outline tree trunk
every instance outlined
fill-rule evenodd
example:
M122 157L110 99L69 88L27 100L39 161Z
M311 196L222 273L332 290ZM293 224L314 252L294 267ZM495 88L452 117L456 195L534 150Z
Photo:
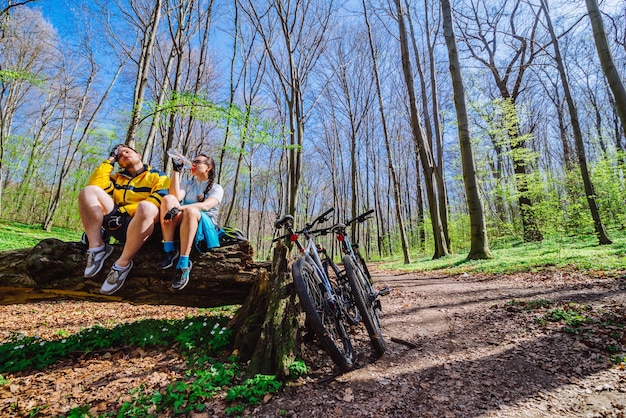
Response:
M65 242L55 239L45 239L33 248L0 252L0 305L18 304L40 301L74 299L78 300L127 302L135 304L166 304L196 307L213 307L243 303L262 272L268 267L266 263L257 263L252 260L252 249L247 241L234 246L220 247L202 255L192 252L193 268L191 281L184 290L177 292L171 289L174 270L157 270L156 266L161 257L161 244L155 241L147 243L135 257L133 269L123 288L116 295L106 296L98 292L113 262L121 254L121 245L114 245L114 252L96 278L83 279L87 247L81 243Z
M155 39L161 15L162 0L156 0L150 20L145 28L144 37L142 43L142 48L138 62L138 70L133 98L133 106L131 114L125 142L129 146L134 147L135 135L139 127L144 100L144 96L149 74L149 68L151 61Z
M399 230L404 259L404 264L410 264L411 260L409 251L408 242L403 221L400 195L399 184L393 162L390 145L390 141L387 128L381 89L375 50L372 37L365 1L363 0L362 4L365 16L365 22L368 29L368 37L375 78L378 99L386 151L387 151L388 167L393 188L396 212L396 219Z
M626 127L626 89L623 84L622 80L613 60L599 8L596 0L586 0L586 4L593 31L594 39L603 72L607 80L613 94L623 129Z
M289 373L289 366L298 357L301 350L302 333L305 329L305 315L300 311L287 262L287 247L279 244L274 249L271 274L261 274L249 296L230 323L229 328L236 330L235 341L235 346L242 361L250 361L245 373L249 378L257 374L272 374L286 377Z
M448 51L450 70L454 94L454 99L458 125L458 131L462 161L463 178L464 182L471 227L471 246L467 259L486 259L491 258L488 242L486 224L484 213L484 207L478 184L469 127L465 93L457 47L453 27L452 13L449 0L441 0L444 34Z
M417 101L414 86L414 80L409 57L408 40L404 20L404 14L400 0L395 0L398 20L402 62L402 66L409 99L411 126L414 140L418 145L424 174L432 225L434 243L435 247L434 259L440 258L449 255L448 245L441 218L441 211L444 209L439 207L441 201L438 195L438 191L436 187L436 179L437 175L434 160L432 153L432 147L428 138L424 134L417 106Z
M541 4L546 16L546 21L554 48L555 54L554 58L559 72L565 97L567 102L577 155L586 196L589 207L594 223L595 232L600 244L611 244L612 242L608 236L601 219L598 206L595 197L595 192L594 188L587 165L587 161L577 109L570 90L564 65L561 57L558 39L555 33L545 0L541 0Z
M427 50L429 75L431 97L432 103L432 117L429 111L428 101L428 91L424 73L419 59L420 55L417 45L415 32L413 27L413 23L409 8L410 6L409 2L405 0L406 12L407 19L410 31L411 41L415 63L419 78L422 104L422 110L424 117L424 127L431 146L431 154L436 155L437 164L435 168L437 187L437 196L439 200L440 221L442 226L447 248L450 248L449 225L447 189L445 179L443 155L443 136L440 129L439 116L440 111L438 101L438 95L435 62L434 47L429 34L437 29L431 28L429 17L428 0L424 0L424 21ZM418 191L421 186L418 175Z

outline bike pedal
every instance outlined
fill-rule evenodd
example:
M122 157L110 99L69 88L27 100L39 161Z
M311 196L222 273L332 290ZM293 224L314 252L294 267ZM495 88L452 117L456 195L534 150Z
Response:
M386 296L390 294L391 293L391 289L388 287L386 287L378 291L378 295L381 296Z

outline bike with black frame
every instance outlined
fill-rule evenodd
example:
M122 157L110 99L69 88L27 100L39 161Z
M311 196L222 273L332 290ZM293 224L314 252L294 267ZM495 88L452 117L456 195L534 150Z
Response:
M336 235L344 254L343 261L346 276L350 285L355 302L361 315L362 320L370 338L370 341L377 355L380 356L386 351L386 344L382 335L380 324L380 319L381 305L379 297L390 293L389 289L385 288L378 291L374 288L373 281L367 267L364 259L360 253L359 248L357 243L352 243L346 231L347 227L364 222L371 217L375 210L370 210L344 223L339 223L333 226L330 230Z
M300 253L300 257L292 265L293 282L308 323L322 345L336 364L343 370L349 370L354 367L355 355L348 331L348 308L342 295L343 291L338 284L338 280L332 281L322 259L326 254L318 250L318 246L313 239L316 235L328 233L330 228L313 229L317 225L326 222L335 208L331 208L298 231L294 230L294 217L288 214L275 222L276 230L285 229L287 233L274 239L273 243L283 239L288 239L295 244ZM304 236L304 243L300 241L300 236Z

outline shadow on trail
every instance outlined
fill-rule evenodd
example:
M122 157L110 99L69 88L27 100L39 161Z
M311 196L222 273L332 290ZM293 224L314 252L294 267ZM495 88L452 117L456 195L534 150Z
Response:
M436 294L432 291L416 292L418 296L428 299L428 296L434 294L440 299L443 294L446 299L460 300L454 303L427 303L421 304L413 298L407 298L405 306L392 312L385 311L385 299L381 299L384 317L386 321L391 321L395 318L402 318L409 314L432 309L445 309L477 306L486 302L501 303L522 299L527 300L544 299L554 303L568 301L575 301L579 303L585 303L613 297L626 292L626 282L615 280L610 286L593 283L565 285L559 287L547 288L540 288L540 283L535 287L523 288L511 286L507 287L496 284L492 287L478 289L474 290L468 289L453 292L445 289L446 283L441 281L442 290ZM386 277L384 281L385 285L389 286L392 292L399 289L419 288L419 286L437 286L437 281L451 278L447 276L434 278L411 278L404 277L398 280ZM414 281L423 282L416 286Z
M510 406L540 396L543 392L553 390L569 383L574 383L586 377L611 367L604 357L580 348L573 339L558 332L514 345L496 353L471 360L446 362L446 353L441 353L441 364L417 370L404 376L393 374L387 377L389 381L384 387L380 384L381 380L376 378L362 385L403 394L388 403L381 403L381 408L377 411L382 416L406 416L407 406L419 405L414 416L423 416L429 413L438 416L475 416L492 411L499 411L504 406ZM393 383L395 379L412 382L412 391L404 391ZM404 361L414 361L419 363L419 356L404 356ZM367 402L367 396L360 399L356 398L355 402ZM567 415L577 412L574 410L560 411ZM597 356L598 361L589 361L591 356ZM463 347L471 351L472 347Z
M433 294L433 303L421 293L418 300L395 303L395 309L386 311L383 298L383 329L393 328L395 322L403 325L396 328L398 336L416 344L415 350L389 341L389 351L377 361L362 364L361 368L342 375L333 381L293 388L288 398L300 400L296 407L293 403L281 405L280 397L259 410L259 416L266 417L279 410L295 416L326 417L355 416L382 417L447 417L510 416L604 416L596 410L590 415L586 401L581 395L590 396L594 389L568 393L585 379L603 378L611 384L601 391L606 398L605 406L621 411L626 410L626 399L623 395L626 379L606 371L613 368L607 353L584 345L554 322L547 327L540 327L534 321L535 315L529 312L508 311L503 304L512 299L546 299L552 302L573 301L580 303L598 302L617 296L623 298L626 291L623 281L564 285L549 288L531 287L486 286L481 290L468 287L466 291L457 291L454 296ZM419 289L414 277L386 277L382 282L392 288L407 284L405 288ZM406 315L420 311L414 323L406 323ZM439 321L438 327L430 327L429 321ZM527 405L522 414L518 413L521 403ZM456 303L445 303L451 299L462 300ZM429 285L433 286L433 278L429 278ZM563 396L554 393L562 389Z

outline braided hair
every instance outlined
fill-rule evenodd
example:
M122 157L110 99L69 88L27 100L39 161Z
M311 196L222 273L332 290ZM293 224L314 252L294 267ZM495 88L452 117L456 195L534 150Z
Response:
M206 157L208 165L210 169L208 175L208 180L207 185L201 197L201 200L199 199L200 202L204 201L206 198L211 188L213 187L215 178L215 164L214 160L210 157L204 154L198 154L198 156Z

